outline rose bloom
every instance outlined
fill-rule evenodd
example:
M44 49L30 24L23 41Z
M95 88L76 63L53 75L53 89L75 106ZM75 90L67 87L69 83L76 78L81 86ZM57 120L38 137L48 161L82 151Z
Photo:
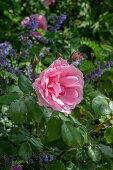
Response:
M53 62L48 68L41 72L40 76L35 81L32 85L36 92L38 97L38 104L41 106L45 106L50 107L54 110L58 111L63 112L66 116L71 113L71 110L75 108L76 105L80 103L83 97L83 88L84 84L83 75L81 71L76 68L72 65L69 65L65 59L59 58L59 59Z
M82 58L82 54L74 53L72 57L72 60L76 59L78 57Z
M50 6L51 7L55 4L55 0L41 0L41 2L43 2L45 6Z
M36 21L38 21L38 28L36 29L40 29L40 28L44 30L46 33L47 29L47 23L46 18L42 15L34 14L36 15L31 15L31 17L36 17ZM30 23L30 17L25 17L21 22L21 26L24 27L25 27L25 25ZM36 31L35 31L31 33L32 35L32 36L36 37L40 36L40 33Z

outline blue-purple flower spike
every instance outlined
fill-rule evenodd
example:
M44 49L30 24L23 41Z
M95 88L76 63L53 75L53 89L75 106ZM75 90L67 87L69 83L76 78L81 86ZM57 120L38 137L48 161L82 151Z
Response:
M11 170L22 170L22 167L19 165L15 165L11 167Z
M104 71L104 69L110 70L111 66L112 64L113 66L113 62L112 61L108 61L110 62L106 62L103 66L100 67L99 65L98 69L91 71L89 75L87 75L85 79L86 81L86 82L90 80L90 78L93 82L94 81L96 77L101 77Z
M52 27L51 25L49 29L51 30L49 31L56 32L60 29L60 28L64 21L66 20L67 16L68 15L62 14L57 18L59 19L55 20L55 22Z

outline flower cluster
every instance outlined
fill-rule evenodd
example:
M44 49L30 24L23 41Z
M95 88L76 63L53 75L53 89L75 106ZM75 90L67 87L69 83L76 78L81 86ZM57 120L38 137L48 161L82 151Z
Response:
M19 165L15 165L11 167L11 170L22 170L22 167Z
M12 48L10 43L6 41L5 42L0 44L0 57L3 56L5 57L9 55L11 48Z
M53 161L54 158L53 155L49 154L48 152L44 152L44 153L39 154L39 162L42 163L40 162L45 162L45 163Z
M32 81L34 81L33 69L31 64L28 66L27 66L26 70L24 72L27 77ZM37 79L39 77L39 73L37 73L35 75Z
M57 18L59 19L55 19L55 21L52 27L51 25L49 29L51 30L49 31L56 32L60 29L60 28L64 21L66 20L67 16L68 15L62 14Z
M28 158L28 163L30 164L34 164L35 160L37 161L38 159L39 163L40 163L44 162L42 163L52 162L54 158L54 156L50 154L50 152L45 151L45 152L37 154L33 154L31 158Z
M29 56L29 52L27 48L26 50L22 51L21 57L22 56L24 58L28 58Z
M36 37L38 41L41 41L39 42L43 43L47 45L49 43L55 44L53 43L55 43L53 39L49 38L48 40L46 37L42 36L37 36L39 37Z
M46 18L42 15L37 14L27 17L25 17L21 22L21 26L24 28L26 28L28 34L27 37L30 36L32 36L36 37L40 36L40 33L36 31L36 30L41 28L42 30L47 31L47 23Z
M100 67L100 66L95 70L91 71L90 74L85 77L85 80L86 82L90 80L90 78L93 82L94 81L96 77L101 77L104 71L104 69L110 70L111 66L112 64L113 66L113 62L112 61L108 61L110 62L106 62L103 66Z
M9 61L7 57L9 56L9 55L14 57L14 59L17 54L17 50L13 49L12 48L10 43L6 41L5 42L0 44L0 70L3 70L4 68L8 71L16 75L17 71L19 75L20 73L21 75L21 71L19 69L15 70L13 68L10 61Z
M32 43L30 39L29 40L29 35L27 34L21 33L20 31L19 35L18 39L19 37L19 39L22 43L25 48L26 45L30 47L28 48L32 48Z
M46 49L46 46L41 54L41 57L45 57L44 56L49 54L47 53L51 50L50 49L48 46Z
M36 16L32 16L28 17L25 17L21 22L21 26L26 29L29 34L34 31L38 29L38 22Z

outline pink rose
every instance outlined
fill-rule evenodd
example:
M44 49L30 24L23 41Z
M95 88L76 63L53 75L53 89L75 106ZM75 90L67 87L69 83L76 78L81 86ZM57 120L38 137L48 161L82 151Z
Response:
M40 28L44 30L46 33L47 29L47 23L46 18L42 15L34 14L36 15L31 15L31 17L35 17L36 21L38 21L38 25L37 29L41 29ZM23 27L25 27L25 25L30 23L30 17L26 17L22 20L21 25ZM40 36L40 33L36 31L35 31L31 33L32 35L32 36L36 37Z
M45 6L51 6L51 7L55 4L55 0L41 0L41 2L43 2Z
M78 57L82 58L82 54L74 53L72 57L72 60L76 59Z
M35 81L32 85L33 87L36 91L38 98L38 104L41 106L46 106L50 107L54 110L59 111L65 113L66 116L71 113L71 110L75 108L76 105L80 103L83 97L83 88L84 84L83 75L81 71L76 68L72 65L69 65L65 59L59 58L59 59L53 62L48 68L41 72L40 76Z

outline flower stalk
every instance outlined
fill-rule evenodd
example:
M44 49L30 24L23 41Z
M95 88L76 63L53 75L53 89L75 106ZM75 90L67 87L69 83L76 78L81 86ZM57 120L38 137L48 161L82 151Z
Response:
M108 119L100 124L95 128L93 130L89 131L90 136L91 135L97 131L97 130L101 129L102 126L107 123L111 120L113 120L113 116L109 119Z

